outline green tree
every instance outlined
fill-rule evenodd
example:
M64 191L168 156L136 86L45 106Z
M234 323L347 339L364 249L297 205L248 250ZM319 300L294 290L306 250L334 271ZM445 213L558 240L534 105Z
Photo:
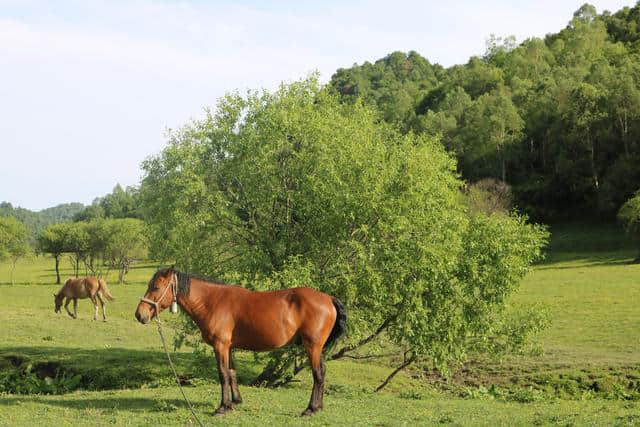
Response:
M584 146L588 154L592 183L595 192L598 193L600 186L599 171L597 159L597 140L595 135L597 124L606 117L606 113L602 110L601 103L604 93L596 86L586 82L582 82L573 87L569 94L568 108L565 112L565 117L570 124L576 140L579 144Z
M632 237L640 241L640 189L634 195L622 205L617 215L618 219L624 226L627 233ZM635 263L640 263L640 253L634 262Z
M349 338L333 357L343 357L384 334L410 353L409 361L427 358L441 367L464 357L471 335L481 338L486 323L502 311L504 299L514 289L532 261L538 257L546 234L518 217L489 218L484 240L488 256L467 257L465 247L474 245L473 224L461 199L460 184L455 171L455 162L432 137L400 134L396 128L378 120L376 112L358 102L342 104L313 78L281 87L274 93L250 93L245 97L230 94L219 102L217 111L171 135L166 150L143 163L145 175L139 192L150 231L152 253L176 261L182 270L224 277L257 289L275 289L300 285L312 286L341 297L350 311ZM273 353L260 379L276 384L300 367L295 348ZM470 287L466 279L480 270L484 274L471 277L476 287Z
M144 234L144 228L143 223L140 219L126 218L108 220L105 225L107 240L105 245L103 254L104 260L109 267L115 269L119 272L118 277L118 283L124 283L124 277L133 263L137 260L146 258L146 238Z
M49 254L55 259L56 285L61 283L59 268L60 256L70 248L69 239L70 227L73 227L68 223L61 223L48 226L38 236L36 242L37 252Z
M74 269L74 276L78 278L81 263L86 261L89 255L90 245L90 236L88 232L88 227L86 222L76 222L68 224L68 231L66 237L66 243L65 250Z
M521 140L524 123L511 99L511 95L507 88L502 86L488 93L481 95L474 103L468 114L465 126L466 142L469 146L466 151L479 158L485 157L487 153L497 153L500 164L500 171L498 177L506 183L506 177L508 154L509 147Z
M95 219L108 218L139 218L137 195L138 189L135 187L128 187L124 189L118 183L114 188L112 192L102 197L95 198L92 204L74 216L74 221L90 221Z
M31 252L31 248L29 244L29 232L27 228L24 224L13 217L0 217L0 260L7 258L11 260L12 266L10 279L12 284L14 283L14 273L16 264L19 259L26 256Z

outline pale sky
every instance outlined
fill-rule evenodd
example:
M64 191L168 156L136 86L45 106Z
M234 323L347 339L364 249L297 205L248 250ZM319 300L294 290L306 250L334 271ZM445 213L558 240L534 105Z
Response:
M203 107L214 105L227 91L275 87L282 81L296 80L317 69L325 82L338 68L378 59L394 51L416 51L430 61L446 66L467 62L470 56L483 54L487 37L516 35L517 42L563 29L584 0L498 1L402 1L160 1L142 0L122 1L58 1L0 0L0 199L34 211L66 202L89 203L96 197L110 193L115 184L138 185L141 175L140 162L163 149L165 129L179 127L193 118L203 117ZM634 5L634 0L593 0L598 12Z

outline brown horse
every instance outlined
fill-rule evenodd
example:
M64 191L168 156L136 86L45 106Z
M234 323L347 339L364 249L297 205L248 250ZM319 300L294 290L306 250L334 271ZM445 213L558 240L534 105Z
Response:
M216 411L217 415L233 409L233 404L242 402L238 387L236 373L231 354L233 348L257 351L267 351L295 343L302 343L308 355L313 374L314 384L309 405L302 415L310 415L323 408L323 395L325 372L323 361L323 349L344 333L346 326L346 312L341 302L336 298L309 288L297 288L266 292L251 291L242 287L226 285L187 275L171 268L157 271L150 281L146 293L137 307L135 314L136 319L144 324L169 306L175 307L176 302L193 319L200 329L204 341L211 345L215 352L222 392L220 407Z
M90 298L94 306L94 315L93 320L97 320L98 310L98 300L102 308L103 320L106 321L105 303L102 297L104 295L108 300L112 301L115 299L110 293L106 283L102 278L92 277L84 278L69 278L65 283L57 294L54 293L55 303L55 312L59 313L64 298L66 298L64 307L70 316L77 319L77 299ZM74 313L72 314L68 308L68 303L73 300Z

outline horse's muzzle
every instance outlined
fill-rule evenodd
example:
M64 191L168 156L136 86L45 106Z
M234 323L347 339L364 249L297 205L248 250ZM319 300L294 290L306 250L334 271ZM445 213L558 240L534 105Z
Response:
M135 316L136 318L140 323L145 324L149 323L149 321L150 319L148 315L141 315L139 311L138 310L135 312Z

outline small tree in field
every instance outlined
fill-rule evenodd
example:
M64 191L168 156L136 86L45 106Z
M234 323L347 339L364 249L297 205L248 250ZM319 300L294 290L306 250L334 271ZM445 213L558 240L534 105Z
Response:
M539 254L547 234L516 216L470 217L464 204L454 161L433 137L404 134L380 120L376 113L358 102L343 106L312 78L284 86L274 93L251 93L247 96L229 95L219 102L217 112L172 134L166 150L143 163L145 174L139 194L149 229L152 256L176 261L182 270L223 277L256 289L276 289L297 286L311 286L341 298L349 312L349 337L334 351L332 359L348 355L385 335L406 353L404 366L417 360L430 360L443 369L450 363L461 359L487 335L498 333L488 325L503 311L505 300ZM272 353L257 382L279 384L304 366L295 347Z
M107 237L104 252L104 259L108 266L118 270L118 283L123 283L125 276L133 262L146 257L146 239L143 232L143 221L136 219L115 219L106 221L106 235Z
M82 222L68 223L68 233L66 237L66 242L65 253L67 253L74 269L74 273L75 277L78 277L81 263L87 260L89 253L90 246L88 229L87 228L87 223Z
M31 253L31 248L28 242L29 236L29 232L26 226L14 217L0 217L0 260L8 258L12 261L11 278L11 283L14 284L14 273L17 261L21 258L26 256Z
M640 240L640 190L638 190L633 197L623 204L619 211L617 216L619 221L623 224L627 233L634 238ZM635 263L640 263L640 253L634 262Z
M56 285L61 283L59 268L60 257L68 249L69 245L68 237L69 235L71 224L63 223L59 224L50 225L39 234L36 241L37 252L49 254L55 259Z

